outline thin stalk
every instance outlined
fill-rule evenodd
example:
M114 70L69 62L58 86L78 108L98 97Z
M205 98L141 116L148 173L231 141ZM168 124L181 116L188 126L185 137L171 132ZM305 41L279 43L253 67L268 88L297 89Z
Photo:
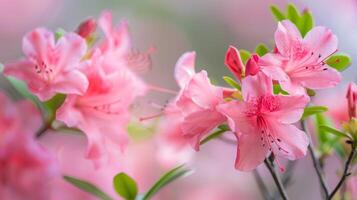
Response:
M329 194L327 186L325 179L323 175L323 171L322 170L319 162L316 156L312 146L312 141L310 141L310 143L308 147L308 150L310 154L316 174L318 175L319 182L323 192L324 198L325 200L329 195ZM303 130L304 131L308 134L309 134L305 126L305 124L303 120L301 120L301 126Z
M272 176L277 187L283 200L288 200L288 197L283 185L275 170L275 168L273 168L270 162L266 159L265 158L264 162L269 171Z
M347 160L346 159L344 170L340 180L334 189L328 197L329 200L331 200L333 197L338 191L345 181L347 177L351 174L350 170L351 164L353 159L356 154L356 147L351 141L351 151Z

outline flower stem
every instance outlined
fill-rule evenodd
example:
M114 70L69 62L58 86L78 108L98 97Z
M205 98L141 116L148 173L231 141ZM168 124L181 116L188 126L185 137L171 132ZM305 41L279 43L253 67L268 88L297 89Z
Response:
M326 182L324 177L323 174L320 164L316 156L312 146L312 141L310 141L310 143L308 147L308 150L310 154L316 174L318 175L319 182L323 192L324 198L325 200L329 195L329 194ZM303 130L304 131L308 134L309 134L305 126L305 124L303 120L301 120L301 126Z
M262 197L265 199L271 200L272 198L264 182L257 169L256 168L253 172L254 177L261 193Z
M345 181L347 177L351 174L350 170L351 164L353 159L356 154L356 145L355 145L351 142L350 141L351 147L351 151L347 160L346 160L343 174L340 180L334 189L328 197L329 200L331 200L333 197L338 191Z
M273 168L270 162L266 159L265 158L264 162L269 171L272 176L277 187L283 200L288 200L288 197L283 185L275 170L275 168Z

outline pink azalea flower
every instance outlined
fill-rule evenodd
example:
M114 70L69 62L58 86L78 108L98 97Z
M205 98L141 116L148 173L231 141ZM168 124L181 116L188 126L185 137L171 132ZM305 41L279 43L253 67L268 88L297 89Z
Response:
M201 138L208 134L211 131L218 125L224 122L227 119L223 115L216 110L216 106L224 102L223 95L223 88L217 87L211 84L206 71L202 70L201 72L197 73L194 72L195 52L190 52L184 54L177 62L175 70L175 77L181 88L181 90L175 101L178 108L184 117L181 125L181 129L185 137L189 137L192 144L196 150L199 150L199 145Z
M49 154L35 141L33 137L36 131L40 128L41 122L41 118L39 113L31 103L26 101L19 102L15 105L0 92L0 100L2 103L0 106L0 126L1 130L0 137L0 199L5 199L20 200L24 199L37 200L44 200L48 199L49 192L48 184L54 176L58 175L57 170L56 163L53 157Z
M106 161L110 152L124 147L128 141L127 135L125 129L130 118L129 107L133 102L137 96L144 95L147 89L145 84L134 74L124 66L118 68L113 73L112 68L118 63L112 62L98 52L81 67L88 77L89 83L88 90L82 95L68 95L64 104L57 112L57 119L64 122L70 127L76 127L82 130L86 135L88 139L88 148L87 157L95 161L97 166Z
M37 28L26 35L23 39L23 51L27 57L24 59L14 63L5 65L4 73L7 75L13 76L26 82L30 90L42 100L47 100L57 93L72 94L80 94L84 93L88 86L88 81L83 73L80 72L77 67L79 63L86 51L86 45L84 40L76 34L72 33L68 33L61 37L57 43L55 43L54 34L46 29L42 28Z
M295 96L290 96L274 95L272 91L272 80L263 74L259 72L256 76L247 76L242 82L243 102L234 101L218 106L219 111L226 115L231 129L234 130L238 139L237 156L235 166L238 170L247 171L252 170L262 163L266 156L270 152L277 156L281 156L292 160L300 158L304 156L306 152L309 140L305 133L291 124L297 122L300 118L303 112L305 106L309 100L305 95Z
M113 25L112 13L108 11L104 11L100 17L98 23L101 28L106 36L105 40L101 43L100 48L103 53L108 56L111 56L128 66L132 69L139 72L148 70L151 66L152 62L151 60L150 53L154 50L150 49L145 53L141 53L133 48L131 36L129 32L129 28L127 22L123 20L115 27Z
M357 85L353 82L351 82L348 87L347 93L346 98L347 96L348 108L349 116L352 120L352 118L357 118Z
M324 61L331 55L337 51L337 37L327 28L318 26L309 31L303 39L295 25L288 20L284 20L278 24L278 27L275 33L275 40L278 53L269 53L262 57L261 61L259 63L263 72L273 79L279 81L282 88L291 94L305 93L304 88L321 89L332 87L337 85L341 79L340 73L327 65Z

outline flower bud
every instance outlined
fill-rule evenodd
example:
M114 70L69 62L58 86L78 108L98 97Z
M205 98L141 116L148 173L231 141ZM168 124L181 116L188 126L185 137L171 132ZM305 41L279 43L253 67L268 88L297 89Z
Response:
M226 53L225 60L225 64L238 80L241 80L244 75L245 67L241 59L239 51L234 47L232 46L230 46L227 51Z
M90 18L86 20L79 25L76 31L78 35L79 35L84 38L88 38L94 31L95 33L96 27L96 21L92 18Z
M245 76L252 75L252 76L256 75L259 71L260 67L258 66L258 62L260 58L259 57L259 56L255 54L251 56L247 62L246 67Z
M355 118L357 118L357 85L353 82L349 84L346 97L348 102L348 110L350 119Z

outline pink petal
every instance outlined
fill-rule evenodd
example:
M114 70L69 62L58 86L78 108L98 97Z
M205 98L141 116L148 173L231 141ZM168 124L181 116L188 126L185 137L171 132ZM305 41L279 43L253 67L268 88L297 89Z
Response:
M279 82L282 89L288 92L289 94L294 95L300 95L305 94L305 88L298 83L299 82L294 82L289 79L290 80L282 81Z
M340 82L342 78L340 73L336 70L332 68L326 66L326 68L304 73L297 74L293 74L291 77L293 81L301 84L302 86L313 89L321 89L330 88L335 86Z
M331 30L325 27L317 26L319 27L315 27L310 31L308 32L304 39L304 43L309 47L311 51L315 53L315 55L321 54L321 58L325 58L337 51L338 40L336 36L333 34Z
M238 137L243 133L250 133L255 131L256 122L256 118L254 117L248 117L247 114L250 110L249 104L248 104L244 102L232 101L227 103L218 105L217 107L217 111L221 113L227 117L229 126L230 126L231 130L235 132Z
M282 123L287 124L294 123L298 121L301 117L304 110L304 108L309 101L309 97L305 95L297 96L286 96L280 95L274 97L278 106L277 110L274 111L268 114L266 114L273 118L271 119L277 120Z
M24 36L22 44L22 49L26 56L32 59L37 60L43 60L47 62L47 58L48 58L51 51L54 47L55 45L55 41L54 34L50 31L44 28L37 28Z
M195 61L196 53L194 52L187 52L182 55L177 62L175 68L175 77L176 81L180 87L180 88L184 88L185 86L189 81L195 73Z
M55 71L66 71L73 70L78 65L80 60L82 59L86 52L87 48L87 47L86 43L84 39L78 35L74 33L66 33L65 35L60 38L56 46L55 53L57 54L58 58L56 65Z
M281 68L285 59L279 54L268 53L259 59L258 65L260 66L261 71L269 77L274 80L279 80L277 81L284 80L288 80L289 78L285 71Z
M309 139L306 134L305 132L304 132L292 125L276 123L271 120L269 123L270 125L271 131L273 135L275 138L279 138L281 142L277 142L278 144L281 149L280 151L276 145L272 145L273 149L274 153L278 155L286 158L292 160L298 159L306 155L307 147L309 144Z
M243 134L238 138L237 155L235 164L235 168L238 170L245 171L249 171L253 170L261 164L264 160L267 154L267 148L263 147L261 144L260 138L260 134L259 130L254 132L250 132L250 133Z
M113 28L112 26L113 22L112 17L112 13L109 11L103 11L101 15L98 20L98 23L100 27L103 31L106 36L106 37L111 38L112 36Z
M219 102L223 101L223 92L222 88L216 87L211 84L206 71L202 70L202 71L194 75L186 87L184 91L184 95L189 98L195 103L199 106L205 109L214 108Z
M238 80L241 80L244 70L245 72L245 67L241 59L239 51L234 47L230 45L226 53L225 60L225 64L233 74Z
M193 145L194 145L195 150L199 150L199 145L201 138L205 136L206 135L217 126L225 121L225 117L221 114L215 111L209 110L204 110L196 112L195 112L191 114L186 117L185 118L181 126L182 131L185 136L192 138L191 140Z
M56 119L63 122L69 127L78 127L80 124L80 122L84 122L86 120L85 119L82 113L75 105L77 96L75 95L68 95L65 100L65 101L61 107L57 110L56 115Z
M4 74L10 76L12 76L18 79L22 80L26 82L31 92L35 93L37 95L39 94L41 90L45 87L46 83L42 80L36 72L35 67L35 66L31 61L27 60L22 60L15 63L6 64L4 68Z
M81 72L78 70L73 70L66 73L64 73L60 76L56 77L55 81L52 86L51 89L58 93L69 94L76 94L80 95L85 93L89 85L87 77Z
M273 93L273 87L272 80L264 74L262 73L258 73L257 75L253 76L249 76L242 80L242 91L244 100L246 101L251 98L260 97L258 96L268 95Z
M301 44L302 39L301 34L294 24L292 23L288 20L284 20L278 23L278 27L275 33L275 40L277 48L279 51L279 53L285 56L289 57L290 55L294 55L295 49L299 47L295 45Z

